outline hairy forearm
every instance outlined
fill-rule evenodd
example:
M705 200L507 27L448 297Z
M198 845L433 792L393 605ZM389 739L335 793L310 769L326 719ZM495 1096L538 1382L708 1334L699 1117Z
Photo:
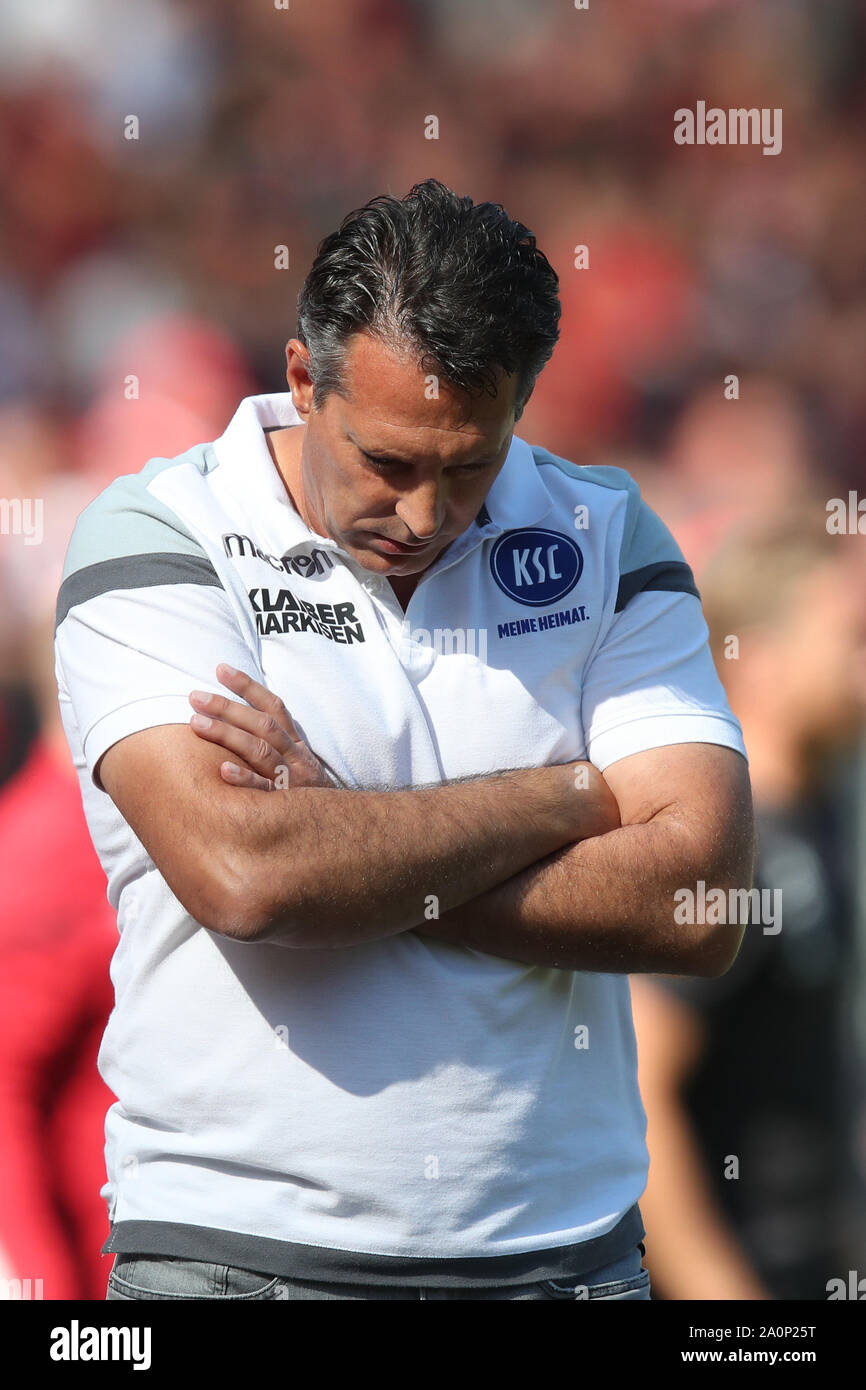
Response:
M721 974L733 960L744 930L736 925L686 925L675 921L675 891L703 879L721 887L751 885L751 854L747 833L736 837L709 863L706 850L677 817L660 815L646 823L621 827L560 849L478 897L418 926L417 933L532 965L572 970L618 973L659 972L697 974Z
M350 946L413 928L432 909L443 913L474 899L546 855L611 821L610 805L617 806L597 771L589 786L575 786L575 763L550 767L514 771L427 788L386 792L299 787L278 801L279 794L237 791L239 825L228 828L227 842L234 843L232 901L241 905L234 933L241 938L304 947Z

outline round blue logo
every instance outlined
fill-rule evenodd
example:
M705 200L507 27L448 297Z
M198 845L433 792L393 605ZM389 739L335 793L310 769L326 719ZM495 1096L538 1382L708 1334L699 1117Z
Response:
M565 534L547 529L534 528L507 532L496 541L491 554L491 571L498 586L511 598L522 604L541 607L557 601L569 592L580 578L583 568L583 556L577 544Z

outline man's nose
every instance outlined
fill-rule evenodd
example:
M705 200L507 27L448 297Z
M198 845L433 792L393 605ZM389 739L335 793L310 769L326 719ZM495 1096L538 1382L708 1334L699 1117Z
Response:
M435 538L442 526L447 506L446 483L439 484L434 480L426 480L402 495L396 507L397 514L418 541Z

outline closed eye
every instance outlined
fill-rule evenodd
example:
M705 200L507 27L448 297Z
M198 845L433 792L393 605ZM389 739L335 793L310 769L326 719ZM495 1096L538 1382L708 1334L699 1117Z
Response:
M382 458L360 451L367 462L377 471L384 472L389 470L402 471L412 466L401 461L388 458ZM452 469L445 470L451 472L458 472L470 474L479 473L492 466L492 461L482 461L471 464L457 465Z

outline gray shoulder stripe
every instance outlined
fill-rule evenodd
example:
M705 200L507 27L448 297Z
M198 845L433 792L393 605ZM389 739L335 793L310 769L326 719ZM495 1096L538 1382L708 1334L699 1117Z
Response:
M666 561L644 566L621 575L614 612L620 612L637 593L646 590L660 590L690 593L700 598L690 565L682 561Z
M222 587L222 583L208 557L169 552L132 555L104 560L76 570L63 581L58 592L55 621L55 632L66 617L71 607L113 590L147 587L170 584L193 584Z

